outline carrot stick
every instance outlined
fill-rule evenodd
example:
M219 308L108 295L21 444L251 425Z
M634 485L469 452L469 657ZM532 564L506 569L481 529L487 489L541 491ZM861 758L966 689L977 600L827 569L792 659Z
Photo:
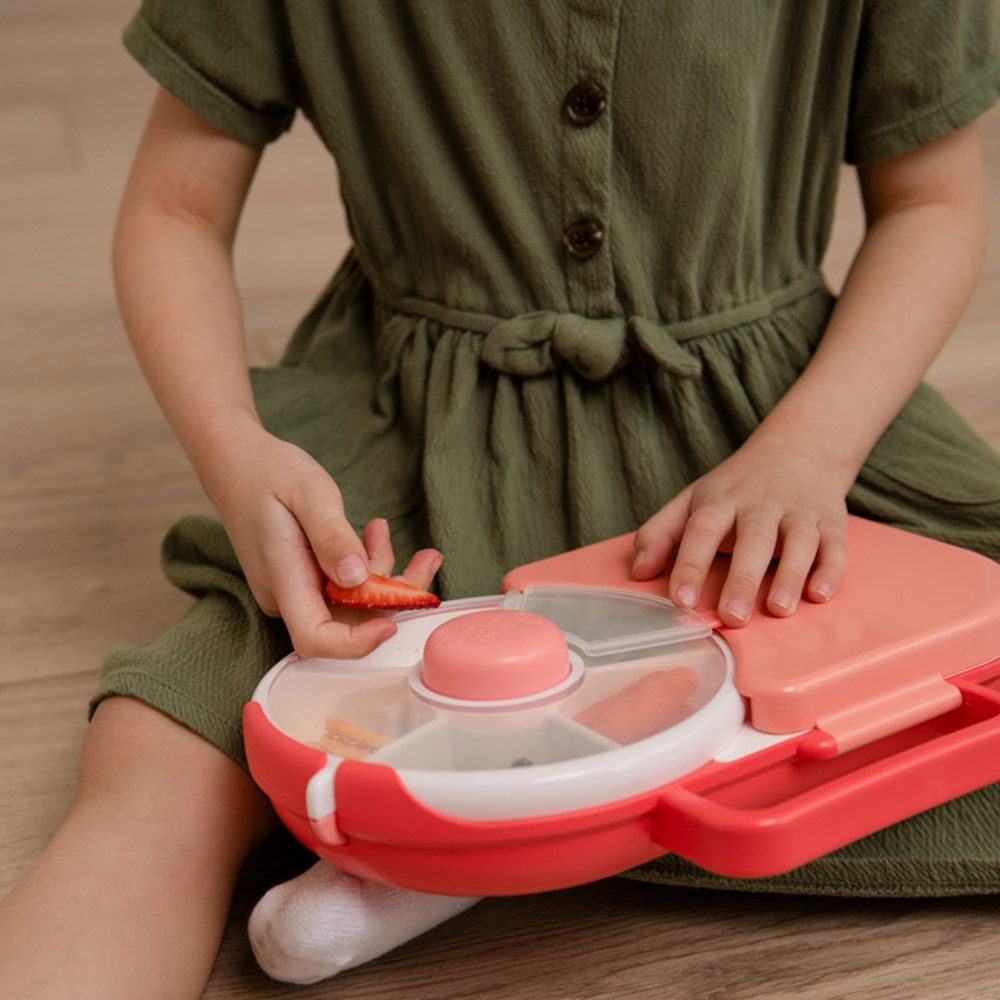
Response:
M654 671L630 685L583 710L574 716L575 720L622 744L629 743L658 733L684 716L681 712L687 700L698 688L698 675L689 668L681 667L675 669Z

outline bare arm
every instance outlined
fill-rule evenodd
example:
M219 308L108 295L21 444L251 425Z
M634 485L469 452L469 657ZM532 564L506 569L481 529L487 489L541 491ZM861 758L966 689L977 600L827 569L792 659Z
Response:
M849 488L873 445L909 397L952 332L980 276L986 249L986 207L984 173L978 134L974 123L911 153L860 169L859 176L867 221L866 234L820 344L807 369L762 424L755 436L780 442L782 446L815 449L819 442ZM838 427L838 434L824 433L832 426Z
M247 372L241 311L232 268L231 252L240 215L262 150L220 133L163 90L158 91L122 198L113 247L113 266L119 305L125 328L145 376L159 404L188 455L210 498L219 486L213 460L243 434L260 430Z
M911 394L952 331L978 280L985 254L985 190L981 150L974 123L922 148L859 171L867 218L866 234L819 347L804 372L740 449L665 505L637 532L635 576L645 580L663 571L670 554L677 552L669 589L675 602L688 607L697 601L712 559L718 550L732 548L733 558L719 603L721 620L733 627L747 622L769 560L779 551L780 559L768 597L768 609L779 616L793 613L801 595L820 602L832 596L846 565L846 496L871 448Z
M393 555L385 519L372 519L360 540L347 520L340 491L325 470L304 451L267 433L257 416L247 371L242 315L230 256L240 215L262 150L220 133L163 90L159 90L142 137L122 201L112 252L115 280L123 322L146 379L224 523L252 591L265 613L283 616L297 650L304 655L361 656L396 630L392 623L378 616L361 619L331 612L321 594L324 573L347 587L362 582L370 571L392 573ZM405 571L406 578L420 587L428 586L441 560L436 550L420 550Z

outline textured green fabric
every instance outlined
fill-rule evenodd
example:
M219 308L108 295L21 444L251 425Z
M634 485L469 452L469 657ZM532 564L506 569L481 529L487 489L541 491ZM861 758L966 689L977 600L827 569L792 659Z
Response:
M438 588L445 598L496 592L502 573L513 566L634 529L679 490L738 448L797 377L821 338L833 301L817 272L828 237L840 161L871 162L943 136L990 106L998 91L997 24L991 2L638 2L608 0L290 3L243 0L148 0L126 30L126 45L157 80L217 127L250 143L275 139L301 108L336 161L354 244L294 336L280 366L251 372L258 406L268 428L312 453L337 480L356 528L375 515L389 518L400 563L429 543L446 553ZM113 649L92 706L111 693L143 698L243 762L239 712L261 674L289 648L285 629L258 612L219 523L191 517L174 526L163 545L166 573L197 599L188 615L155 644ZM931 388L921 385L874 449L848 498L851 511L1000 557L1000 460ZM867 895L1000 891L1000 798L995 787L911 820L777 880L733 883L666 857L627 874L663 882ZM606 112L583 128L565 119L562 98L578 80L596 81L609 97ZM571 257L560 241L564 225L584 215L601 221L604 242L588 260Z

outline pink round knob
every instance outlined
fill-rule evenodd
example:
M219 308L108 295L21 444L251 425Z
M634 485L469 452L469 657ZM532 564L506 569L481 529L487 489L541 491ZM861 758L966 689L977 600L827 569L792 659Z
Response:
M567 646L562 631L549 619L531 612L492 610L471 613L452 619L437 627L430 635L425 645L421 678L427 688L439 694L458 699L490 701L520 698L544 691L557 685L568 677L570 672Z

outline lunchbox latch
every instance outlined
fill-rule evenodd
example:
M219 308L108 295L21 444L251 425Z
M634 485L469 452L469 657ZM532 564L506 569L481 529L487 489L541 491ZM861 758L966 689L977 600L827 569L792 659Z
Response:
M798 742L798 757L811 760L829 759L957 708L962 702L962 696L957 687L940 676L922 678L907 686L891 690L869 700L855 704L845 711L817 719L817 727Z

